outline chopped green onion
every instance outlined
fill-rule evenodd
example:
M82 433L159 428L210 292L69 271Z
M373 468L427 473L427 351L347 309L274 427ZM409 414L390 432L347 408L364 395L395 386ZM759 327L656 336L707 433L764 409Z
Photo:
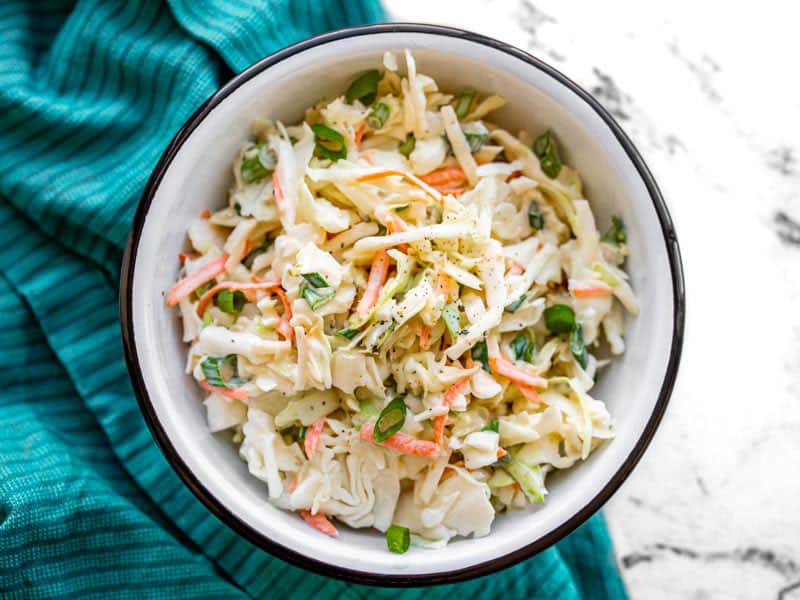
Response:
M512 340L510 346L514 350L515 360L523 360L526 362L532 362L533 354L535 350L535 341L522 332Z
M471 153L477 152L489 138L489 132L483 124L479 122L467 123L462 129L463 132Z
M347 157L347 152L342 135L333 129L321 124L314 124L312 128L315 138L315 153L318 157L325 158L335 161Z
M557 304L545 309L544 314L545 324L550 331L557 334L570 332L576 327L575 313L571 307L563 304Z
M256 152L250 156L243 157L240 169L242 180L246 183L253 183L266 177L274 171L277 161L275 154L268 148L267 144L259 144L256 148Z
M442 317L448 330L453 338L457 337L459 332L461 329L461 316L457 307L453 304L448 304L443 307L442 313Z
M335 296L335 292L333 290L324 293L303 281L300 286L299 290L301 295L308 303L312 310L315 310L328 302ZM323 290L330 288L322 288Z
M202 285L195 290L194 293L197 299L200 299L211 286L213 285L213 280Z
M623 221L616 215L612 215L611 219L612 223L611 226L603 236L601 240L607 242L618 245L626 243L627 237Z
M546 492L544 484L544 477L541 472L539 465L530 467L512 457L503 467L520 486L525 495L531 503L540 503L544 502L544 495Z
M213 324L213 317L212 317L210 312L206 311L203 316L203 322L204 326L209 326Z
M371 70L362 74L352 82L346 92L346 99L348 104L352 104L355 100L360 100L365 104L369 104L374 100L377 93L377 87L381 76L379 70Z
M386 532L387 547L391 552L401 554L407 552L410 546L410 530L406 527L395 525L391 525Z
M307 282L315 288L322 288L329 287L329 285L325 279L317 272L313 272L309 273L300 274Z
M224 312L230 314L239 314L246 303L246 297L240 290L233 291L226 289L219 292L216 297L217 306Z
M238 359L236 354L230 354L224 357L208 357L203 360L201 364L201 368L209 385L220 388L229 389L241 386L248 381L239 377L238 372ZM225 367L230 368L231 374L227 381L223 376L222 370Z
M529 206L528 211L528 218L530 226L536 231L544 229L544 216L539 205L536 201L532 201Z
M349 340L352 340L359 333L359 329L350 328L346 328L341 330L337 331L335 335L343 337Z
M536 138L533 145L533 150L535 154L539 159L542 171L550 178L556 178L561 170L562 166L555 143L554 135L549 129Z
M374 439L380 443L396 433L402 428L405 421L407 409L403 395L394 398L382 411L375 424L373 433Z
M408 158L413 151L415 147L416 142L415 138L413 134L408 134L406 138L403 142L398 145L398 150L404 157Z
M389 117L390 113L390 108L386 103L378 102L372 108L365 121L369 127L376 130L383 128Z
M471 350L471 358L476 361L480 362L485 370L490 373L491 373L490 365L489 364L488 349L485 341L481 341L474 345Z
M305 444L304 443L307 432L307 426L303 426L301 425L299 429L297 438L301 445Z
M238 202L234 204L234 209L237 215L241 217L242 216L241 207L242 209L240 202L239 204Z
M588 358L582 332L582 326L578 322L570 336L570 349L573 356L584 370L587 366Z
M519 308L526 299L527 295L523 293L518 299L505 307L505 312L512 313L519 309Z
M496 468L487 483L490 487L497 488L506 487L515 483L515 481L506 471L501 468Z
M490 431L494 432L499 433L499 420L497 419L492 419L483 429L483 431Z
M456 116L460 120L464 119L469 113L475 98L476 93L475 90L468 89L462 92L459 96L456 102L455 111Z

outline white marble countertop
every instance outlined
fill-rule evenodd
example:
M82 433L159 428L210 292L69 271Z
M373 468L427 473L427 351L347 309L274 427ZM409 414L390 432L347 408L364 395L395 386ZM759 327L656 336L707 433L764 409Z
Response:
M612 1L571 3L551 0L385 0L394 20L440 23L465 28L506 41L541 57L593 93L615 116L634 141L656 177L673 215L683 255L687 292L687 330L679 379L662 426L639 467L607 506L606 512L631 598L751 599L758 598L800 599L800 317L792 309L800 299L800 76L792 58L800 57L799 4L774 0L751 4L676 0L661 3Z

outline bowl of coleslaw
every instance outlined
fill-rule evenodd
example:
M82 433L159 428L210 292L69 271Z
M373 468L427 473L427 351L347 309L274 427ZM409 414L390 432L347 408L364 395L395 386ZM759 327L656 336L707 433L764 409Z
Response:
M464 31L430 25L392 24L345 29L292 45L245 70L211 97L181 129L157 165L138 209L125 256L121 282L121 315L126 356L135 391L149 428L174 469L202 502L236 532L274 555L316 572L357 582L403 586L452 582L493 572L539 552L572 531L602 506L632 471L655 433L671 394L680 358L684 323L684 287L678 242L664 201L641 156L611 116L589 94L541 60L501 42Z

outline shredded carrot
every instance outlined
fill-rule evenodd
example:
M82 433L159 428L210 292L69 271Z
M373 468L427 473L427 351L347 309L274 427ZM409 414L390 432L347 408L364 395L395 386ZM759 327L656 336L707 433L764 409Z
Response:
M520 170L515 170L507 177L506 182L509 182L523 175L523 172Z
M201 211L200 216L203 219L208 219L210 218L212 214L210 210L209 209L205 209Z
M357 182L363 182L386 178L392 176L399 176L420 188L438 202L442 201L441 194L435 189L420 179L413 175L399 170L391 169L387 169L379 171L365 174L356 179Z
M285 197L282 190L278 173L277 164L275 170L273 173L273 187L275 203L279 213L284 213L286 206Z
M472 374L464 377L451 386L444 395L442 404L449 409L452 405L459 394L461 394L472 377ZM444 429L447 419L447 414L435 416L434 423L434 440L437 445L441 447L444 442Z
M385 224L389 233L397 233L406 231L407 227L404 221L399 217L390 211L385 218ZM408 253L409 246L406 242L398 246L399 250L405 253Z
M457 187L469 180L463 170L459 167L445 167L433 171L424 175L419 176L419 179L434 187Z
M209 262L190 275L184 278L177 283L168 291L166 299L167 306L173 306L179 303L183 299L189 296L193 291L214 278L225 270L225 264L228 258L228 254L223 255Z
M419 335L420 342L419 340L420 349L424 351L428 350L430 346L430 340L431 328L423 323L420 328Z
M390 257L385 250L380 250L375 253L372 263L365 292L360 301L357 308L357 312L361 318L366 318L372 308L377 302L379 298L380 291L387 279L390 261Z
M284 309L284 313L276 326L277 331L287 340L292 340L294 337L294 330L290 323L292 316L291 304L288 297L285 292L281 287L278 287L273 290L280 298Z
M366 123L362 121L362 122L358 127L355 132L354 139L355 145L357 150L360 151L360 149L362 138L366 130Z
M307 429L304 442L304 447L306 455L309 460L311 459L319 442L326 420L324 416L318 419L312 426Z
M296 489L300 482L300 477L299 472L294 479L289 483L288 487L288 491L289 493L293 493Z
M508 270L507 275L521 275L526 271L525 267L518 262L511 259L511 264Z
M489 361L492 371L506 377L516 384L520 384L532 388L547 388L547 381L545 378L532 374L516 366L506 357L502 353L496 356L490 356Z
M519 383L515 383L516 386L520 391L527 399L535 404L539 404L543 401L535 388Z
M210 385L206 380L202 380L198 384L209 392L218 394L227 397L243 401L247 400L248 396L247 390L243 388L221 388Z
M193 252L185 253L182 252L178 254L179 263L183 266L187 259L194 260L198 258L199 254Z
M252 250L254 245L253 241L248 239L246 241L243 253L243 256L247 256Z
M578 298L597 298L610 297L613 292L611 288L603 286L593 286L589 287L576 287L571 290L572 295Z
M374 429L374 425L370 423L365 423L362 428L360 435L361 439L374 442L399 453L420 456L432 459L438 457L441 450L440 446L431 441L421 440L400 432L394 434L381 442L376 442L373 435Z
M496 454L497 458L501 458L507 455L507 451L501 447L499 447L497 448L497 452Z
M464 193L468 189L465 187L448 187L450 186L444 187L435 187L438 191L445 195L459 196Z
M331 536L337 535L337 531L335 527L327 518L324 514L320 513L312 514L308 509L301 509L296 512L305 520L305 522L322 533Z
M249 302L256 302L256 291L261 290L273 290L281 285L279 281L264 281L257 283L246 283L226 281L218 284L206 291L198 301L196 309L198 316L202 317L209 304L217 294L223 290L241 291Z
M450 277L442 270L438 270L437 275L435 293L446 298L450 297L448 291L449 291Z

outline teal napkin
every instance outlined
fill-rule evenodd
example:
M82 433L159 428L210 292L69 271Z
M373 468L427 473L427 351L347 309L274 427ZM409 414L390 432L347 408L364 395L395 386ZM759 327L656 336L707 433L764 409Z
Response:
M154 0L6 0L0 4L0 396L0 594L4 597L186 597L362 598L461 597L534 598L624 598L626 593L614 565L611 544L601 517L595 517L560 544L506 571L470 582L425 590L387 590L346 584L292 567L250 545L213 517L176 477L152 440L134 401L122 355L117 303L119 266L130 223L146 180L168 142L188 116L232 74L289 43L331 29L385 19L381 6L373 0L171 0L165 3Z

